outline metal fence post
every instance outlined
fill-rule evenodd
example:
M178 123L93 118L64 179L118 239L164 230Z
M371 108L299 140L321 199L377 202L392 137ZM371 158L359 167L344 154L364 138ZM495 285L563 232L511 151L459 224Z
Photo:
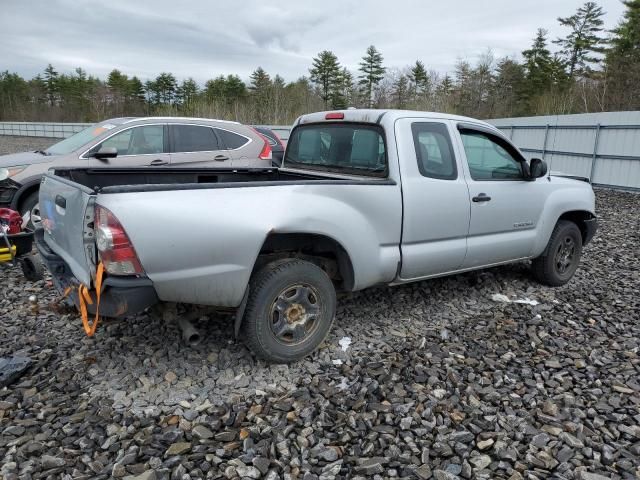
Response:
M595 169L597 158L599 142L599 138L601 129L601 124L597 124L596 129L594 140L594 145L593 149L592 160L589 178L589 182L593 184L593 180Z

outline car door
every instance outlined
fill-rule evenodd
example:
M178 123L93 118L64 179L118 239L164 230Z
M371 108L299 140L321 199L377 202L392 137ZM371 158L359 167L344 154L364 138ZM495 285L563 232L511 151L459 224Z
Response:
M524 166L526 160L508 140L487 128L470 124L458 124L459 138L466 159L464 163L471 199L471 215L469 227L468 246L467 254L463 267L468 268L495 264L530 257L536 237L536 230L545 201L545 191L543 182L527 181Z
M84 156L88 158L89 166L94 167L103 167L107 166L120 167L149 166L170 165L170 157L166 150L166 126L162 124L145 124L126 128L119 131L106 138L90 149ZM99 159L91 156L103 148L116 148L118 152L117 158Z
M438 275L459 269L464 261L467 248L466 239L469 225L470 211L469 191L451 138L453 126L451 122L409 118L396 121L398 154L401 159L401 167L404 214L402 232L402 263L400 277L406 280Z
M169 124L169 141L171 156L171 162L173 166L182 166L186 167L190 166L225 167L230 167L233 163L233 157L231 153L227 151L225 147L212 127L207 125L187 124Z

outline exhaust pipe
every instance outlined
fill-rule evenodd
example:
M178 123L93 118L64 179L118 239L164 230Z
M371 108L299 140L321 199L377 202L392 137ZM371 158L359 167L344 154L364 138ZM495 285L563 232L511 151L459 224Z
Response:
M185 342L190 346L195 346L199 345L202 339L202 336L198 330L196 329L188 318L179 317L177 320L180 329L182 333L182 337Z
M200 344L202 340L202 335L198 329L193 326L192 320L198 318L202 315L199 311L185 312L181 315L178 314L177 304L173 303L163 303L156 307L158 312L167 323L171 323L176 322L181 331L182 337L185 343L190 346L196 346Z

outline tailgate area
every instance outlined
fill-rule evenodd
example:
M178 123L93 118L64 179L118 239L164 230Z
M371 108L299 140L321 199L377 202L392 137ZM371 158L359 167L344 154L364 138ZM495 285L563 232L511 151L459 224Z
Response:
M63 259L78 280L90 288L95 271L96 259L94 234L93 229L93 205L95 198L94 191L80 184L47 173L42 179L39 197L42 225L44 232L44 240L53 252Z
M107 277L103 280L100 307L100 315L104 317L115 318L128 316L137 314L154 305L159 301L151 280L147 278L129 278ZM81 284L71 269L64 259L53 251L45 240L45 233L42 228L35 231L35 244L46 268L51 274L54 285L59 292L63 292L70 286L71 291L68 297L79 309L78 289ZM93 301L93 305L87 305L88 312L95 315L95 292L91 290L90 295Z

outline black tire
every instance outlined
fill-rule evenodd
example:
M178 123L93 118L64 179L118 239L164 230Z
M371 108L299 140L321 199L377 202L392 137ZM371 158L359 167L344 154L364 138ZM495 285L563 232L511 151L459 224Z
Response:
M23 200L20 203L19 213L23 218L27 212L33 214L34 209L39 203L39 192L37 191L30 194ZM33 222L31 217L27 225L27 229L31 230L35 230L36 227L40 225L38 221L35 225Z
M560 286L566 284L573 276L579 265L582 249L582 236L580 230L576 224L570 221L564 220L560 220L556 225L545 250L542 255L534 259L532 263L532 271L535 278L542 283L551 286Z
M300 360L317 348L325 339L333 323L336 305L336 293L332 282L324 270L311 262L295 259L289 259L269 263L256 273L251 280L248 300L242 326L244 339L250 349L259 357L269 362L284 363Z
M42 280L44 271L42 263L39 257L35 254L33 255L28 255L20 259L20 264L23 274L27 280L32 281L37 281Z

